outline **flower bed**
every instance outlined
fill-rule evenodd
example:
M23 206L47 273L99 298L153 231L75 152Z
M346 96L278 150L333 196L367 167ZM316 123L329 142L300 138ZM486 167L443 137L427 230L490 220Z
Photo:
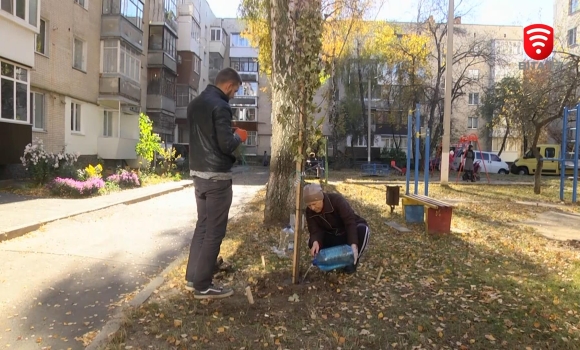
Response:
M87 197L98 193L101 189L105 187L105 182L101 178L95 177L90 178L84 181L81 181L69 178L62 178L56 177L48 186L50 192L54 195L79 198L80 197Z
M121 170L121 171L106 178L106 182L115 183L121 188L132 188L141 186L141 181L140 183L139 176L134 172L125 170Z

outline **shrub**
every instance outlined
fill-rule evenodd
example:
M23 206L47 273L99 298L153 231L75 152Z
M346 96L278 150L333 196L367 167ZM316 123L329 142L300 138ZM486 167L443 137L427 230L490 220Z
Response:
M89 166L84 169L80 169L77 171L76 178L80 180L86 180L94 177L98 178L102 178L102 172L103 170L102 165L98 164L97 165L93 167L93 166L89 164Z
M40 185L47 183L56 176L61 175L68 175L74 167L74 165L78 159L78 154L66 153L64 149L59 153L57 154L45 151L42 140L37 138L25 147L23 155L20 159L23 165L26 169L34 182Z
M87 197L98 193L105 185L104 181L102 179L94 177L84 181L79 181L74 179L57 177L50 183L48 187L52 194L60 196L75 197Z
M107 182L116 183L119 187L124 188L128 188L139 187L141 184L139 177L135 172L129 171L123 169L116 174L111 175L105 179Z

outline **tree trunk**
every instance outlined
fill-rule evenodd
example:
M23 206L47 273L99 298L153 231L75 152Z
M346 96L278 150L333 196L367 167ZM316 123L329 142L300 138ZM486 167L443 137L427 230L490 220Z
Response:
M361 66L361 61L359 47L357 43L357 69L359 88L359 95L361 106L361 116L364 125L365 135L367 134L368 126L368 118L369 117L365 118L366 114L367 114L364 101L365 95L364 96L363 76ZM371 140L367 140L367 148L370 144ZM371 102L369 99L368 103L370 104ZM370 79L370 77L367 78Z
M533 153L537 161L537 164L534 176L534 194L541 194L541 175L543 167L543 159L537 147L540 135L542 131L542 126L535 126L535 132L531 148L532 146Z
M506 122L506 130L503 137L502 143L499 150L498 155L500 157L505 147L509 133L510 133L510 127L508 122Z
M270 174L267 186L266 201L264 216L264 222L268 224L280 224L288 223L289 218L295 208L295 185L297 177L295 167L294 156L291 143L287 142L293 136L295 128L284 127L274 116L272 120L271 155ZM275 92L273 90L272 101L272 112L275 117L279 109L279 104L273 101L277 101Z

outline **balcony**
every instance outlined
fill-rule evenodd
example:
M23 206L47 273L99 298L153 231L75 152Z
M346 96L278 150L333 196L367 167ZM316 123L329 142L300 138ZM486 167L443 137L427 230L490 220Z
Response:
M112 38L122 38L136 48L143 52L144 49L143 44L143 32L126 18L120 15L103 15L101 18L101 39Z
M148 54L148 67L164 67L170 70L175 73L177 72L177 62L172 58L162 51L157 51L153 52L149 51Z
M125 160L136 159L137 157L135 149L138 142L138 140L134 139L111 137L99 137L97 141L97 149L98 157L103 159L116 160Z
M122 100L127 99L139 103L141 100L141 89L138 83L132 81L122 76L112 76L114 77L101 76L99 83L99 99L104 100Z
M243 82L258 82L259 80L259 74L256 72L239 72L241 78Z
M187 16L191 17L198 23L200 23L200 15L199 10L198 8L194 6L195 5L191 3L189 4L185 4L179 5L178 10L178 16Z
M210 41L209 48L209 52L212 53L216 53L220 55L223 59L225 56L226 50L226 46L224 42L222 41Z

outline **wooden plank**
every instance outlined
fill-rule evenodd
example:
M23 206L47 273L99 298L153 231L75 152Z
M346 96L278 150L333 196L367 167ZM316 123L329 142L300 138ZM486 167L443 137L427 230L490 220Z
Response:
M421 203L428 204L438 207L454 207L454 206L448 203L428 197L421 195L407 195L403 194L402 197ZM434 208L432 209L436 209L438 208Z
M385 222L388 226L392 228L401 233L408 233L412 232L411 230L404 226L403 226L396 222L392 221L387 221L389 222Z

